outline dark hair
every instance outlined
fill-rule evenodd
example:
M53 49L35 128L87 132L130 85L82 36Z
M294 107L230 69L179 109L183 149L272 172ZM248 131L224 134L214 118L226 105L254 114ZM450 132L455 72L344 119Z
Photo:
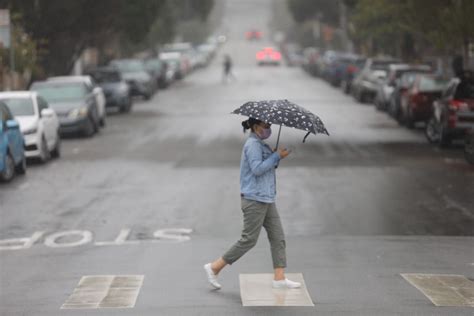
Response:
M248 120L242 121L242 124L244 133L245 133L247 129L252 129L250 130L254 131L253 129L254 125L258 125L258 124L262 123L262 121L257 119L251 118L251 116Z

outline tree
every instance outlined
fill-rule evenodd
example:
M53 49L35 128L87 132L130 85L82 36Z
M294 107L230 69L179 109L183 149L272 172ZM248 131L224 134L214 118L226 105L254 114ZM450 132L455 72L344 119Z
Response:
M138 42L144 39L165 1L155 0L142 1L138 0L34 0L0 0L0 6L8 8L20 17L18 22L22 25L26 33L35 41L45 43L42 45L47 54L39 62L48 74L65 74L70 72L75 61L86 47L95 45L106 40L111 34L120 33L128 40Z
M287 0L288 7L295 21L299 23L302 23L308 20L319 19L320 21L333 26L339 26L339 14L338 1L330 0Z

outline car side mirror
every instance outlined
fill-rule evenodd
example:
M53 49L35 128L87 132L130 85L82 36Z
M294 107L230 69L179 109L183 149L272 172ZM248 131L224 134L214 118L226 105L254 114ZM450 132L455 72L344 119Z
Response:
M44 117L53 117L55 113L54 110L53 110L49 108L46 108L41 111L41 116Z
M6 127L9 129L19 129L19 123L17 121L13 120L8 120L6 123Z

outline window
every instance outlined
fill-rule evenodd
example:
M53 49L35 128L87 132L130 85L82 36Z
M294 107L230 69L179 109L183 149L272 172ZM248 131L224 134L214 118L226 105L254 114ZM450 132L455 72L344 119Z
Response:
M49 108L48 103L42 98L38 96L37 99L38 107L40 115L42 111L44 109L45 109Z
M31 97L15 97L17 98L13 98L3 99L3 101L7 106L13 114L15 116L31 116L35 115L35 111L33 103Z
M10 111L7 106L3 103L0 103L0 110L1 118L2 122L6 122L6 121L14 119Z

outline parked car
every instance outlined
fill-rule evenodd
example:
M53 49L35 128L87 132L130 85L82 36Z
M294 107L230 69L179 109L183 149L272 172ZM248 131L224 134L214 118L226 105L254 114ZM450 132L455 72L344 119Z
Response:
M161 52L165 54L167 53L172 55L169 56L174 56L171 54L178 54L180 61L181 65L181 69L183 76L187 75L193 68L192 62L193 47L191 43L187 42L178 42L172 43L165 44ZM161 55L160 59L164 60Z
M16 92L4 92L0 93L0 100L7 105L15 119L19 122L21 131L23 135L25 144L25 156L28 158L38 158L43 162L48 161L51 157L56 158L60 156L60 144L59 121L57 115L47 102L35 92L27 91L20 91Z
M168 71L169 66L168 63L158 58L152 58L145 61L145 67L149 74L156 80L158 87L163 89L168 87L172 82L173 78Z
M45 81L34 82L30 88L30 91L35 91L48 102L51 107L56 113L59 119L60 127L60 134L81 133L86 136L90 137L99 131L100 121L96 97L91 86L87 85L83 82L77 81L69 81L47 80Z
M351 93L358 102L372 102L375 96L379 86L387 75L388 70L388 66L391 64L399 63L399 61L395 59L389 58L368 58L363 68L359 74L354 78L352 86Z
M468 131L474 128L474 75L470 72L465 72L461 78L454 78L449 82L440 99L433 102L432 114L427 124L425 131L427 138L430 142L445 146L449 145L453 139L465 137Z
M16 174L25 174L26 170L26 158L24 150L24 145L25 145L23 136L20 130L20 125L14 118L6 104L0 101L0 180L7 182L12 180Z
M106 124L106 99L105 94L102 88L94 81L92 77L88 75L82 76L61 76L51 77L47 78L48 81L71 82L80 82L85 84L91 90L95 97L98 110L99 120L99 125L104 128Z
M110 62L110 66L114 67L119 70L123 79L127 82L130 87L131 95L134 96L142 96L145 100L149 100L153 95L156 89L156 83L146 70L145 66L143 61L139 59L118 59Z
M314 47L308 47L303 50L303 58L302 65L303 69L311 75L314 76L319 76L319 60L321 57L318 49Z
M392 96L396 89L397 83L401 77L405 73L428 73L432 72L431 67L426 65L413 65L405 64L399 63L401 64L390 64L388 70L388 74L382 85L379 88L374 99L374 103L377 109L383 111L388 110ZM399 117L399 108L392 108L388 113L395 114L394 117ZM398 103L393 103L392 106L397 104Z
M443 91L446 85L446 80L439 78L432 74L419 74L408 89L406 93L402 95L400 105L400 121L409 128L413 128L415 123L421 121L426 122L430 118L432 110L432 104L435 100L440 98Z
M342 58L344 54L340 52L331 50L329 50L325 52L319 60L319 74L322 78L331 83L333 79L336 75L335 74L337 66L337 62Z
M89 71L89 74L94 80L102 89L104 91L106 102L106 107L118 107L121 113L128 112L131 110L133 103L129 86L126 82L122 77L120 72L116 68L110 67L101 67Z
M408 88L410 87L417 76L421 72L413 72L409 71L401 74L400 78L396 80L394 90L390 97L387 108L387 112L398 121L400 117L400 101L403 95L407 93Z
M276 65L276 66L280 65L281 59L282 57L280 52L276 49L272 47L265 47L257 52L256 55L256 59L257 63L259 66L266 65Z
M351 93L353 79L357 76L363 67L366 61L366 57L355 55L351 57L346 58L341 61L342 72L341 77L341 81L340 85L342 90L347 94Z
M344 79L349 76L350 73L352 76L356 69L354 65L358 60L361 64L361 60L365 60L361 57L353 54L341 53L337 53L332 57L331 61L326 63L324 74L325 78L332 86L339 87ZM347 81L345 87L347 89Z
M187 72L187 69L186 62L182 53L178 52L163 52L159 54L159 59L168 64L169 68L171 68L172 72L173 72L174 76L173 80L179 80L183 79Z

